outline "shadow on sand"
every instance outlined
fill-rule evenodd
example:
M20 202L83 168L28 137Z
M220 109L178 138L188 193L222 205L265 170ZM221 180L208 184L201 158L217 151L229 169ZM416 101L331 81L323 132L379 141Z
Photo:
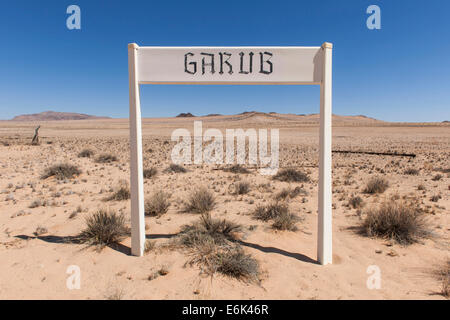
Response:
M305 255L298 253L289 252L278 248L272 247L266 247L258 244L242 241L244 240L236 240L240 245L248 247L267 253L274 253L282 255L288 257L293 258L306 263L318 264L317 261ZM36 236L18 235L15 237L24 240L38 239L46 242L60 244L82 244L79 238L75 236L58 236L52 235L40 236ZM119 244L112 244L107 246L112 249L127 255L131 255L131 248L122 244L118 243ZM145 239L169 239L178 235L176 234L147 234Z

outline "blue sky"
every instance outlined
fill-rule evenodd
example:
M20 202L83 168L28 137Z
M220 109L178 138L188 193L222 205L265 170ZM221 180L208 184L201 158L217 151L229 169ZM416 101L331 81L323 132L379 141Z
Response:
M382 1L377 0L277 1L210 0L206 1L110 1L89 0L27 1L15 0L3 4L0 13L0 119L9 119L18 114L33 113L50 110L122 117L128 117L128 86L127 43L135 42L141 45L192 46L280 46L284 45L319 46L325 41L333 42L333 113L347 115L364 115L390 121L435 121L450 120L450 23L448 19L450 2L445 0L415 1L408 0ZM251 110L300 114L317 113L319 106L319 86L181 86L141 85L141 104L143 117L174 116L181 112L191 112L197 115L213 113L231 114ZM68 30L66 26L66 7L76 3L81 9L81 30ZM371 3L381 7L381 30L369 30L366 26L366 9Z

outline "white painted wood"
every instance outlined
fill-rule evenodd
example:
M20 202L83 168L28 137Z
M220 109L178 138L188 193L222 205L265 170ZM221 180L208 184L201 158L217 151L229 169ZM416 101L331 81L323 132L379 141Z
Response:
M332 167L332 155L331 151L332 143L332 44L328 43L322 44L323 64L323 75L320 93L320 142L319 169L319 185L318 208L318 241L317 254L319 263L323 265L332 264L332 177L331 173Z
M320 47L139 47L135 44L128 45L129 68L130 111L131 211L132 239L132 255L142 256L145 243L145 234L141 121L139 90L139 84L315 84L321 86L320 97L320 141L319 174L318 230L317 259L321 265L332 264L332 177L331 173L332 79L332 44L326 42ZM252 70L248 69L250 53L253 53ZM228 58L229 65L220 60L220 56ZM210 55L202 55L204 52L214 56L214 64ZM240 52L244 58L242 68ZM190 59L185 60L186 53ZM214 65L214 74L211 66Z
M138 77L138 67L137 54L138 46L135 44L128 44L128 51L129 77L129 103L130 113L129 117L130 127L130 181L131 203L131 254L137 256L142 256L144 251L145 241L144 199L143 173L141 117L139 88Z
M139 69L138 78L140 84L320 84L322 79L322 62L320 58L321 47L139 47L138 51ZM249 62L252 53L252 72L250 72ZM214 73L211 65L214 58ZM263 63L261 69L261 54ZM214 56L205 55L201 53L210 54ZM241 59L243 64L241 69ZM232 73L230 73L230 64Z

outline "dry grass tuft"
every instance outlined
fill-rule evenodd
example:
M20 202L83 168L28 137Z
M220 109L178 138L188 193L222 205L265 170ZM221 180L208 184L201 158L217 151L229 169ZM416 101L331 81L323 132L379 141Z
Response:
M232 247L217 251L212 257L211 265L216 271L225 275L231 277L244 280L257 281L260 272L259 269L259 264L257 260L253 258L250 254L246 254L240 246L234 246Z
M143 176L145 179L149 179L157 175L158 171L157 168L153 167L145 169L143 171Z
M222 169L227 172L231 172L237 174L247 174L251 172L246 168L239 164L237 164L230 167Z
M74 176L78 176L81 172L76 166L68 164L57 164L46 169L43 174L42 173L41 179L46 179L50 177L54 176L59 180L70 179L74 177Z
M245 254L241 246L235 242L236 238L236 232L243 230L240 225L224 220L214 219L208 214L204 214L198 222L188 226L184 226L178 237L178 242L182 245L190 249L192 253L192 259L187 263L199 265L204 273L211 275L217 272L237 279L249 281L258 281L259 273L259 262L248 254Z
M379 177L374 177L370 179L365 188L362 192L370 194L383 193L389 187L389 183L388 182L385 178Z
M416 204L392 201L386 201L380 205L377 209L370 209L365 212L366 216L360 227L360 232L365 235L385 238L394 240L401 244L410 244L418 241L423 238L427 238L431 236L429 229L424 217L424 213Z
M362 208L364 206L364 202L362 198L359 196L352 196L349 200L348 204L354 209Z
M94 151L93 151L90 149L83 149L78 155L78 157L83 158L83 157L86 158L90 158L94 155Z
M405 170L404 173L404 174L409 175L418 175L420 171L417 169L413 168L409 168Z
M286 182L309 182L310 180L309 176L305 173L297 170L295 169L290 168L288 169L284 169L280 170L277 174L273 176L273 179Z
M216 206L216 201L213 193L208 189L204 187L193 191L190 195L187 203L185 207L185 212L205 213L210 212Z
M125 222L125 218L123 214L118 214L114 211L108 211L101 209L86 218L86 227L78 236L81 242L102 247L113 244L116 244L123 240L130 232L130 231Z
M448 259L446 263L438 272L438 275L442 283L441 286L441 292L440 292L444 297L449 298L450 298L450 259Z
M294 231L298 230L296 224L299 220L299 218L289 212L284 212L274 218L274 221L272 225L273 228L279 230L283 230Z
M109 163L118 161L117 157L115 155L109 154L102 154L97 157L96 162L101 163Z
M116 200L114 201L121 201L130 199L130 191L128 186L124 185L123 185L119 187L119 189L110 197L106 199L110 201Z
M159 190L152 194L145 202L145 215L154 216L160 216L168 211L168 210L170 206L170 194L165 192L161 190Z
M166 172L179 173L186 173L187 171L187 169L180 165L176 164L170 164L170 166L165 170Z
M235 194L240 195L247 194L250 190L250 183L246 182L239 182L235 184Z
M242 229L241 225L225 220L213 219L210 214L203 214L198 222L189 225L183 226L182 230L179 235L178 240L181 244L187 247L193 247L199 245L203 245L207 243L211 243L215 245L221 245L225 244L227 240L236 240L236 233L240 232Z
M253 213L254 217L259 220L266 221L277 218L279 216L288 214L289 210L287 204L279 202L275 202L265 206L258 206Z

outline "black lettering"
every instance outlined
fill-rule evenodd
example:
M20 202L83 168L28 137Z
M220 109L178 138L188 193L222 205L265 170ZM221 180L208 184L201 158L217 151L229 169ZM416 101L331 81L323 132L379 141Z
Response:
M240 69L239 73L244 74L252 73L252 58L254 54L255 53L251 52L249 54L249 71L244 71L243 64L244 64L243 59L244 61L244 52L241 52L239 53L240 57Z
M233 75L232 66L228 61L230 59L231 55L230 53L222 52L219 53L220 57L220 69L219 74L223 74L223 65L224 63L228 65L229 69L228 73L231 75L232 73ZM224 61L223 60L223 56L225 55L229 57Z
M269 61L273 54L269 52L263 52L265 53L260 52L260 73L267 74L269 74L273 72L273 66L272 62ZM267 63L269 66L269 71L264 70L264 63ZM264 60L264 55L268 55L270 56L265 62Z
M209 63L205 63L205 59L203 56L202 61L202 74L205 74L205 66L210 66L211 68L211 74L213 74L215 73L214 66L214 54L202 53L201 54L201 55L208 56L211 58L211 62Z
M196 62L190 62L188 63L188 56L194 56L194 54L190 52L189 52L185 54L184 67L185 65L185 72L192 74L195 74L197 70L197 66ZM188 64L194 66L193 67L193 71L188 70Z

